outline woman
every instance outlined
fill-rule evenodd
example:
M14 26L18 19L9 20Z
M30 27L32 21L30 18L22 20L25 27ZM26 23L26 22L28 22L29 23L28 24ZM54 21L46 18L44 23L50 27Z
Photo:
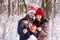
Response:
M36 25L37 29L37 36L38 40L48 40L46 39L47 37L47 26L45 26L45 24L47 21L48 20L44 19L44 14L41 8L38 8L36 12L36 16L35 20L33 24Z

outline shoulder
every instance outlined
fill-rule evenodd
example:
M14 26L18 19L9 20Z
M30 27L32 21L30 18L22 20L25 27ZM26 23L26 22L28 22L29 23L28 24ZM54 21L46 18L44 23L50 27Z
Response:
M44 23L48 22L48 19L44 18L43 18L42 22Z
M24 18L27 18L28 20L29 16L28 13Z
M19 25L23 24L23 20L22 19L18 21L18 25Z

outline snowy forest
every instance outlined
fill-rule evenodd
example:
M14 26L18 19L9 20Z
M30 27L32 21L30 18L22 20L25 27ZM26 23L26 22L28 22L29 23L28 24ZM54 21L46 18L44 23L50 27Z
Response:
M25 16L28 10L29 6L33 6L32 5L36 7L37 8L42 7L46 18L48 18L49 22L48 23L49 30L48 35L48 40L60 40L60 0L0 0L0 40L19 40L19 36L17 32L17 29L18 21Z

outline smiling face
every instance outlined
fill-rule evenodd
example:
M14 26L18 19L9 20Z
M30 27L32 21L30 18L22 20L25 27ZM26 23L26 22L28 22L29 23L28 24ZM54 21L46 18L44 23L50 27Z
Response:
M36 19L39 21L41 21L42 16L40 15L36 15Z
M30 18L34 18L35 14L35 13L32 12L29 14Z

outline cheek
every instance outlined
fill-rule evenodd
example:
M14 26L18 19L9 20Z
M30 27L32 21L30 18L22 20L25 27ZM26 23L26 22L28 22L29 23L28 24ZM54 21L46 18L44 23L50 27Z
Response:
M36 19L39 21L40 21L40 19Z
M36 17L36 18L39 22L41 18L40 17Z
M32 16L35 16L33 13Z
M40 16L40 20L42 17L43 16Z
M41 19L39 18L35 18L39 21Z
M43 17L37 17L37 19L41 19Z
M40 19L40 17L38 16L35 18Z
M30 16L34 17L34 14L30 14Z

